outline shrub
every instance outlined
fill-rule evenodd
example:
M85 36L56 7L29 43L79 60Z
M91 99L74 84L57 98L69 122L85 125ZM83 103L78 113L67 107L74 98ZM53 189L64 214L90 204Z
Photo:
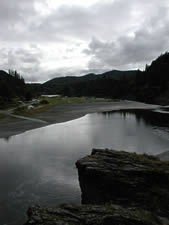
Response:
M45 100L41 100L40 103L41 104L49 104L49 102L48 101L44 99Z

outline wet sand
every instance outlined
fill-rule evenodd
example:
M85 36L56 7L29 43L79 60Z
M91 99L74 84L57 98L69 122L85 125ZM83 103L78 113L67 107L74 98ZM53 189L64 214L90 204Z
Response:
M25 132L25 131L41 127L47 126L51 124L59 123L64 122L71 120L76 119L90 113L102 112L109 111L113 111L123 109L156 109L160 106L147 104L131 101L123 101L113 102L108 101L110 102L103 102L85 103L67 104L61 105L57 105L45 112L43 112L39 114L34 115L33 119L35 119L34 121L32 120L28 120L21 118L8 117L1 120L0 123L0 138L5 138ZM41 123L40 120L47 122L45 123Z

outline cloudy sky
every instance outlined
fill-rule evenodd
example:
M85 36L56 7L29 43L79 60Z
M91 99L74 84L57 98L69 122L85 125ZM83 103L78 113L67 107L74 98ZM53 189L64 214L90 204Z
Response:
M76 75L82 75L91 72L99 73L114 69L118 69L125 70L138 68L143 69L146 63L150 63L155 58L161 54L169 50L169 0L67 0L0 0L0 25L1 29L0 40L0 69L15 69L24 77L27 82L42 82L57 76Z

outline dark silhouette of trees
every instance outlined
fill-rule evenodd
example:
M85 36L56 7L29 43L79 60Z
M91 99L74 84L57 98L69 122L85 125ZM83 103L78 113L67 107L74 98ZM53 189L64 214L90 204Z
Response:
M144 71L137 70L131 71L120 71L114 70L101 74L88 74L84 76L78 77L73 76L65 77L55 78L43 84L33 84L27 85L29 92L28 97L30 93L37 94L61 94L67 96L85 96L106 97L122 99L128 99L151 103L169 104L169 52L165 52L167 53L162 54L149 65L146 64ZM14 71L10 71L11 76L19 82L22 80L22 84L24 85L24 80ZM19 93L19 91L15 89L14 93ZM8 93L12 91L7 91ZM24 93L20 93L22 95Z
M0 71L0 102L1 104L5 103L4 104L11 101L15 98L17 98L26 99L29 94L30 96L30 92L26 85L24 80L22 76L16 71L12 70L9 70L9 74L4 71Z
M160 56L149 65L146 64L144 71L137 70L133 76L129 76L124 73L124 75L117 78L109 76L102 76L92 80L81 81L71 85L65 85L62 91L62 95L73 96L85 96L106 97L126 99L130 99L150 103L154 103L169 104L169 51Z
M161 101L161 104L164 100L164 103L167 103L169 95L169 53L167 52L158 57L158 58L151 63L151 65L147 66L146 67L145 71L143 71L140 77L140 82L138 82L138 92L136 96L138 100L144 101L147 102L157 103Z

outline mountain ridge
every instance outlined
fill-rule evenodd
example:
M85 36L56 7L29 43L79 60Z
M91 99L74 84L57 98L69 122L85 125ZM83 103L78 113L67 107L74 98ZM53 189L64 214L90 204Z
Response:
M90 73L80 76L72 76L56 77L49 80L41 84L40 83L32 84L28 84L29 87L32 92L42 94L62 94L64 90L65 86L70 85L74 85L78 83L91 81L102 78L119 79L123 77L124 76L129 77L127 78L132 77L136 75L138 70L129 70L125 71L119 70L112 70L100 74Z

